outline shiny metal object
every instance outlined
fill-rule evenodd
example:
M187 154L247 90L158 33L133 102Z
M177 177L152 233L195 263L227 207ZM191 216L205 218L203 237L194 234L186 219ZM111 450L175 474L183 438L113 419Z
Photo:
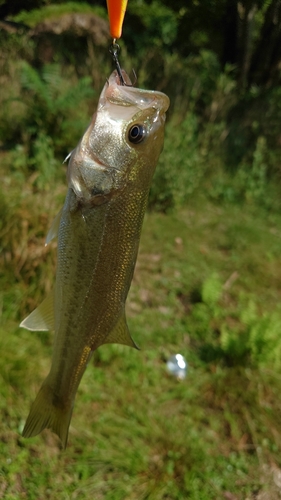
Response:
M188 364L184 357L180 354L175 354L177 355L173 355L168 359L166 364L168 372L178 379L182 380L186 377L188 368Z

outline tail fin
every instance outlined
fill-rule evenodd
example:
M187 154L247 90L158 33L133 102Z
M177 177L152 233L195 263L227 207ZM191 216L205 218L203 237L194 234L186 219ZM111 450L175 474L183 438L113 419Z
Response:
M72 414L72 406L65 408L55 406L53 402L53 393L46 379L40 389L35 400L32 405L24 428L22 433L23 437L31 437L40 433L43 429L48 428L58 435L62 443L63 448L66 448L68 436L68 431Z

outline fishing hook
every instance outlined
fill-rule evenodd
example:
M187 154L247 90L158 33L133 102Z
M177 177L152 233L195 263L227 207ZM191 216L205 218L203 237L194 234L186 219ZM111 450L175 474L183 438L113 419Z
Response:
M114 39L111 46L110 45L109 51L112 56L114 64L115 64L118 75L120 80L120 84L123 86L133 87L135 84L137 79L136 76L135 71L133 71L134 77L135 79L133 84L127 84L124 79L119 61L118 56L118 55L120 51L120 46L116 43L115 39Z

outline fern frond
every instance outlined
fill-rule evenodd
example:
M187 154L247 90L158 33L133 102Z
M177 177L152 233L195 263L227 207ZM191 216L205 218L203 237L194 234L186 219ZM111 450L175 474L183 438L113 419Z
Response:
M46 103L48 107L51 106L50 96L48 90L48 88L42 79L37 71L25 61L22 62L21 82L23 90L27 90L33 93L36 98Z
M91 86L91 77L84 77L77 82L75 86L72 85L64 89L64 93L59 96L56 103L56 108L62 110L66 110L74 108L79 105L82 100L92 98L95 93Z

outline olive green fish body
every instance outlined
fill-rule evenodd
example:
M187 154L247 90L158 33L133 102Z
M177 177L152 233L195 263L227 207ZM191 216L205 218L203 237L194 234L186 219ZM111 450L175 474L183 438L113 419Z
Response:
M102 92L96 114L76 149L71 155L68 170L69 187L65 203L58 221L58 259L55 290L51 297L45 300L21 325L32 330L54 327L55 335L51 370L31 408L23 433L27 437L36 435L47 426L59 435L65 447L76 392L92 352L104 343L117 342L136 347L130 335L125 318L125 304L133 275L150 184L158 158L163 146L165 113L168 107L168 98L161 93L120 86L117 76L114 72Z

